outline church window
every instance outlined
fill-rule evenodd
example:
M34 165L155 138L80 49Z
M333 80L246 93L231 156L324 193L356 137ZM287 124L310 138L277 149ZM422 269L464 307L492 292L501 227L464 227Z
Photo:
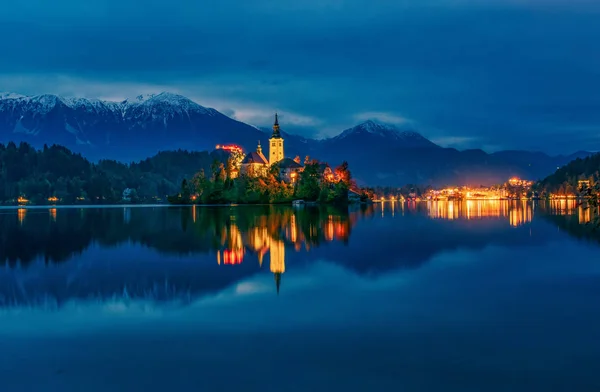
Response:
M272 142L271 146L274 147L276 146L276 143L274 142Z

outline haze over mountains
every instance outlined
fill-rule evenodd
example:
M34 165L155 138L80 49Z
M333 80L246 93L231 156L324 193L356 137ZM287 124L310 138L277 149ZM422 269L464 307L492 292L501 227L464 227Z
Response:
M171 93L143 96L121 102L111 102L78 98L65 98L49 94L28 97L0 92L0 143L25 141L38 148L46 144L60 144L93 160L112 159L127 162L140 160L164 150L213 150L216 144L238 144L248 151L254 150L259 140L266 146L271 130L262 130L230 118L214 109L204 107L183 96ZM543 178L573 159L590 155L585 151L566 156L549 156L541 152L503 151L489 154L481 150L462 151L438 146L415 131L370 121L341 132L338 136L323 140L314 140L284 133L286 156L307 155L336 165L344 160L348 161L358 182L373 185L434 184L481 184L486 185L503 182L510 176L519 176L530 179ZM285 119L280 123L285 131Z

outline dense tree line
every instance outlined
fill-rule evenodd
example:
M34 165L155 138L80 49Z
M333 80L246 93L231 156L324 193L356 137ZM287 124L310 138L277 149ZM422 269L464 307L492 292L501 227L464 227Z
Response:
M326 178L322 173L320 163L315 160L306 160L303 171L299 175L297 181L290 183L283 180L280 175L280 169L277 164L271 166L267 173L243 173L236 177L231 174L233 169L231 161L224 163L214 161L208 172L201 170L190 179L184 179L179 192L168 199L175 204L214 204L233 203L248 204L287 203L299 199L311 202L338 204L348 204L348 194L350 189L356 187L347 163L343 163L335 169L333 178Z
M209 168L211 163L220 157L212 153L204 152L173 151L162 152L141 162L126 164L115 161L106 160L93 164L79 154L75 154L66 148L58 145L46 146L38 150L26 143L15 144L11 142L6 145L0 144L0 203L15 204L20 197L34 204L48 203L48 199L56 197L59 203L67 204L80 203L116 203L122 201L123 191L127 188L131 189L131 202L154 202L165 200L167 195L177 192L182 179L190 177L201 168Z
M583 199L582 204L585 208L591 208L594 218L592 222L597 225L600 225L599 203L600 195L600 154L595 154L584 159L579 158L562 167L557 169L555 173L547 177L536 185L536 189L544 196L555 195L562 196L577 195ZM587 183L580 183L580 181L587 181Z
M543 195L547 196L551 194L560 196L571 195L584 195L595 188L600 184L600 154L595 154L583 159L579 158L572 161L568 164L557 169L556 172L542 180L536 185L536 189ZM585 180L589 181L589 188L580 189L579 180Z
M211 152L165 151L139 162L127 164L111 160L104 160L97 163L92 163L79 154L59 145L45 146L39 150L26 143L15 144L11 142L6 145L0 144L0 204L16 204L20 198L32 204L46 204L50 203L67 204L83 203L104 204L124 202L124 192L127 188L127 201L145 203L166 201L168 195L176 195L175 201L185 203L283 203L298 199L331 203L342 203L348 200L348 190L355 185L346 162L335 170L335 181L327 181L322 175L318 161L308 161L295 184L286 184L279 176L279 168L275 164L264 176L243 175L233 179L230 156L221 150Z

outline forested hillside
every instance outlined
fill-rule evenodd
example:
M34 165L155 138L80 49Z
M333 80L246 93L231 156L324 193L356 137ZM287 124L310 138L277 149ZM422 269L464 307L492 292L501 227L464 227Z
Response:
M575 159L566 165L558 169L556 172L539 182L537 186L539 191L544 194L553 194L561 196L566 195L574 195L583 192L579 187L579 180L588 180L591 188L600 182L600 154L595 154L588 157Z
M132 189L132 201L153 201L166 200L166 195L179 191L182 179L191 177L201 169L208 170L215 159L219 158L216 153L179 151L162 152L152 157L136 163L128 164L106 160L93 164L79 154L75 154L66 148L58 145L46 146L39 150L26 143L15 144L11 142L6 145L0 144L0 203L14 203L20 197L37 204L47 203L49 198L55 197L65 204L78 203L108 203L121 201L125 188Z

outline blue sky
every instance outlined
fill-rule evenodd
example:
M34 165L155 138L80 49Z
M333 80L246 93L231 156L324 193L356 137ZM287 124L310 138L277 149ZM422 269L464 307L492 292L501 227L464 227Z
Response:
M286 130L308 136L331 136L367 118L408 125L442 145L463 148L477 147L490 151L506 148L532 149L558 153L600 149L600 2L588 0L389 0L309 0L297 1L253 0L116 0L31 0L3 3L0 20L0 90L29 94L47 93L116 99L160 91L178 92L237 119L259 126L269 126L274 110L279 111Z

